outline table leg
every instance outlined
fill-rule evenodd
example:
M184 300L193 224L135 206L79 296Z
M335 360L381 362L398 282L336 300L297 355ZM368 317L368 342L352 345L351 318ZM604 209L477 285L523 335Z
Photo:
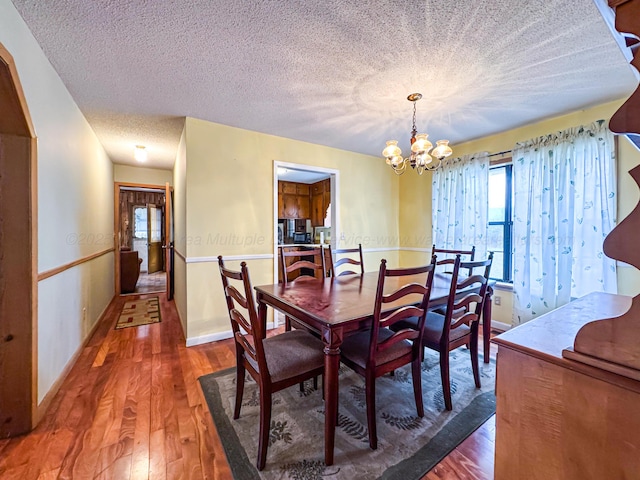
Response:
M256 298L257 302L258 318L260 322L262 331L262 339L266 338L267 311L267 305L262 300L260 293L258 293Z
M491 329L492 301L493 289L490 287L488 287L485 301L483 307L483 347L484 363L489 363L490 359L490 351Z
M333 464L334 456L335 432L338 410L339 385L338 374L340 358L341 331L339 335L334 332L328 332L323 332L323 339L325 343L324 353L325 355L324 363L325 367L324 378L325 406L325 463L328 467Z

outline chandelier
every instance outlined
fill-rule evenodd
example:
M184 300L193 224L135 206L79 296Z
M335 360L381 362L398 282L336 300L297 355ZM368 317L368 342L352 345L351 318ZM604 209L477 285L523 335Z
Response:
M396 174L401 175L405 171L408 163L420 176L426 170L435 170L443 165L443 160L452 154L452 149L448 144L449 140L440 140L436 142L436 148L428 139L428 134L417 133L416 124L416 102L422 98L422 94L418 93L412 93L406 99L413 103L413 122L411 134L411 152L409 157L403 158L401 149L397 146L398 140L391 140L386 142L386 147L381 154L386 158L386 162L393 169Z

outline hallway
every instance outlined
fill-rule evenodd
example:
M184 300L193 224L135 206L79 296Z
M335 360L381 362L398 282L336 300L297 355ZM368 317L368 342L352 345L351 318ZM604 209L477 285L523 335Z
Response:
M232 476L197 380L200 375L235 366L233 339L187 348L174 304L165 300L165 295L159 295L162 321L152 325L114 330L114 325L123 305L132 296L116 297L107 310L96 331L83 350L38 427L28 435L8 440L0 440L0 478L26 480L83 479L228 479ZM493 416L424 478L430 479L493 478L493 440L496 432Z
M164 295L160 295L162 322L152 325L114 330L116 319L125 301L132 297L115 297L95 333L87 344L38 427L28 435L8 440L0 440L0 479L120 479L231 478L228 466L197 382L197 376L234 365L233 351L219 343L215 349L198 347L187 349L173 302L167 303Z

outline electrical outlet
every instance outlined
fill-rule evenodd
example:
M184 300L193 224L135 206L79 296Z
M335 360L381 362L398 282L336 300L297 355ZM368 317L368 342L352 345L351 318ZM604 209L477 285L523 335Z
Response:
M494 296L493 303L498 306L502 305L501 304L501 297L499 296Z

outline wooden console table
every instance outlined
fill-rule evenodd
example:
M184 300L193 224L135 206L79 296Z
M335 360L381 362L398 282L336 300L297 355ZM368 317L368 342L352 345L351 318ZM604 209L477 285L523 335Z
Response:
M602 293L593 293L496 337L493 341L498 344L496 391L497 398L496 421L496 453L495 480L556 479L571 480L639 478L640 473L640 381L623 376L563 357L563 349L573 344L576 334L586 324L596 319L620 316L630 308L632 298Z

